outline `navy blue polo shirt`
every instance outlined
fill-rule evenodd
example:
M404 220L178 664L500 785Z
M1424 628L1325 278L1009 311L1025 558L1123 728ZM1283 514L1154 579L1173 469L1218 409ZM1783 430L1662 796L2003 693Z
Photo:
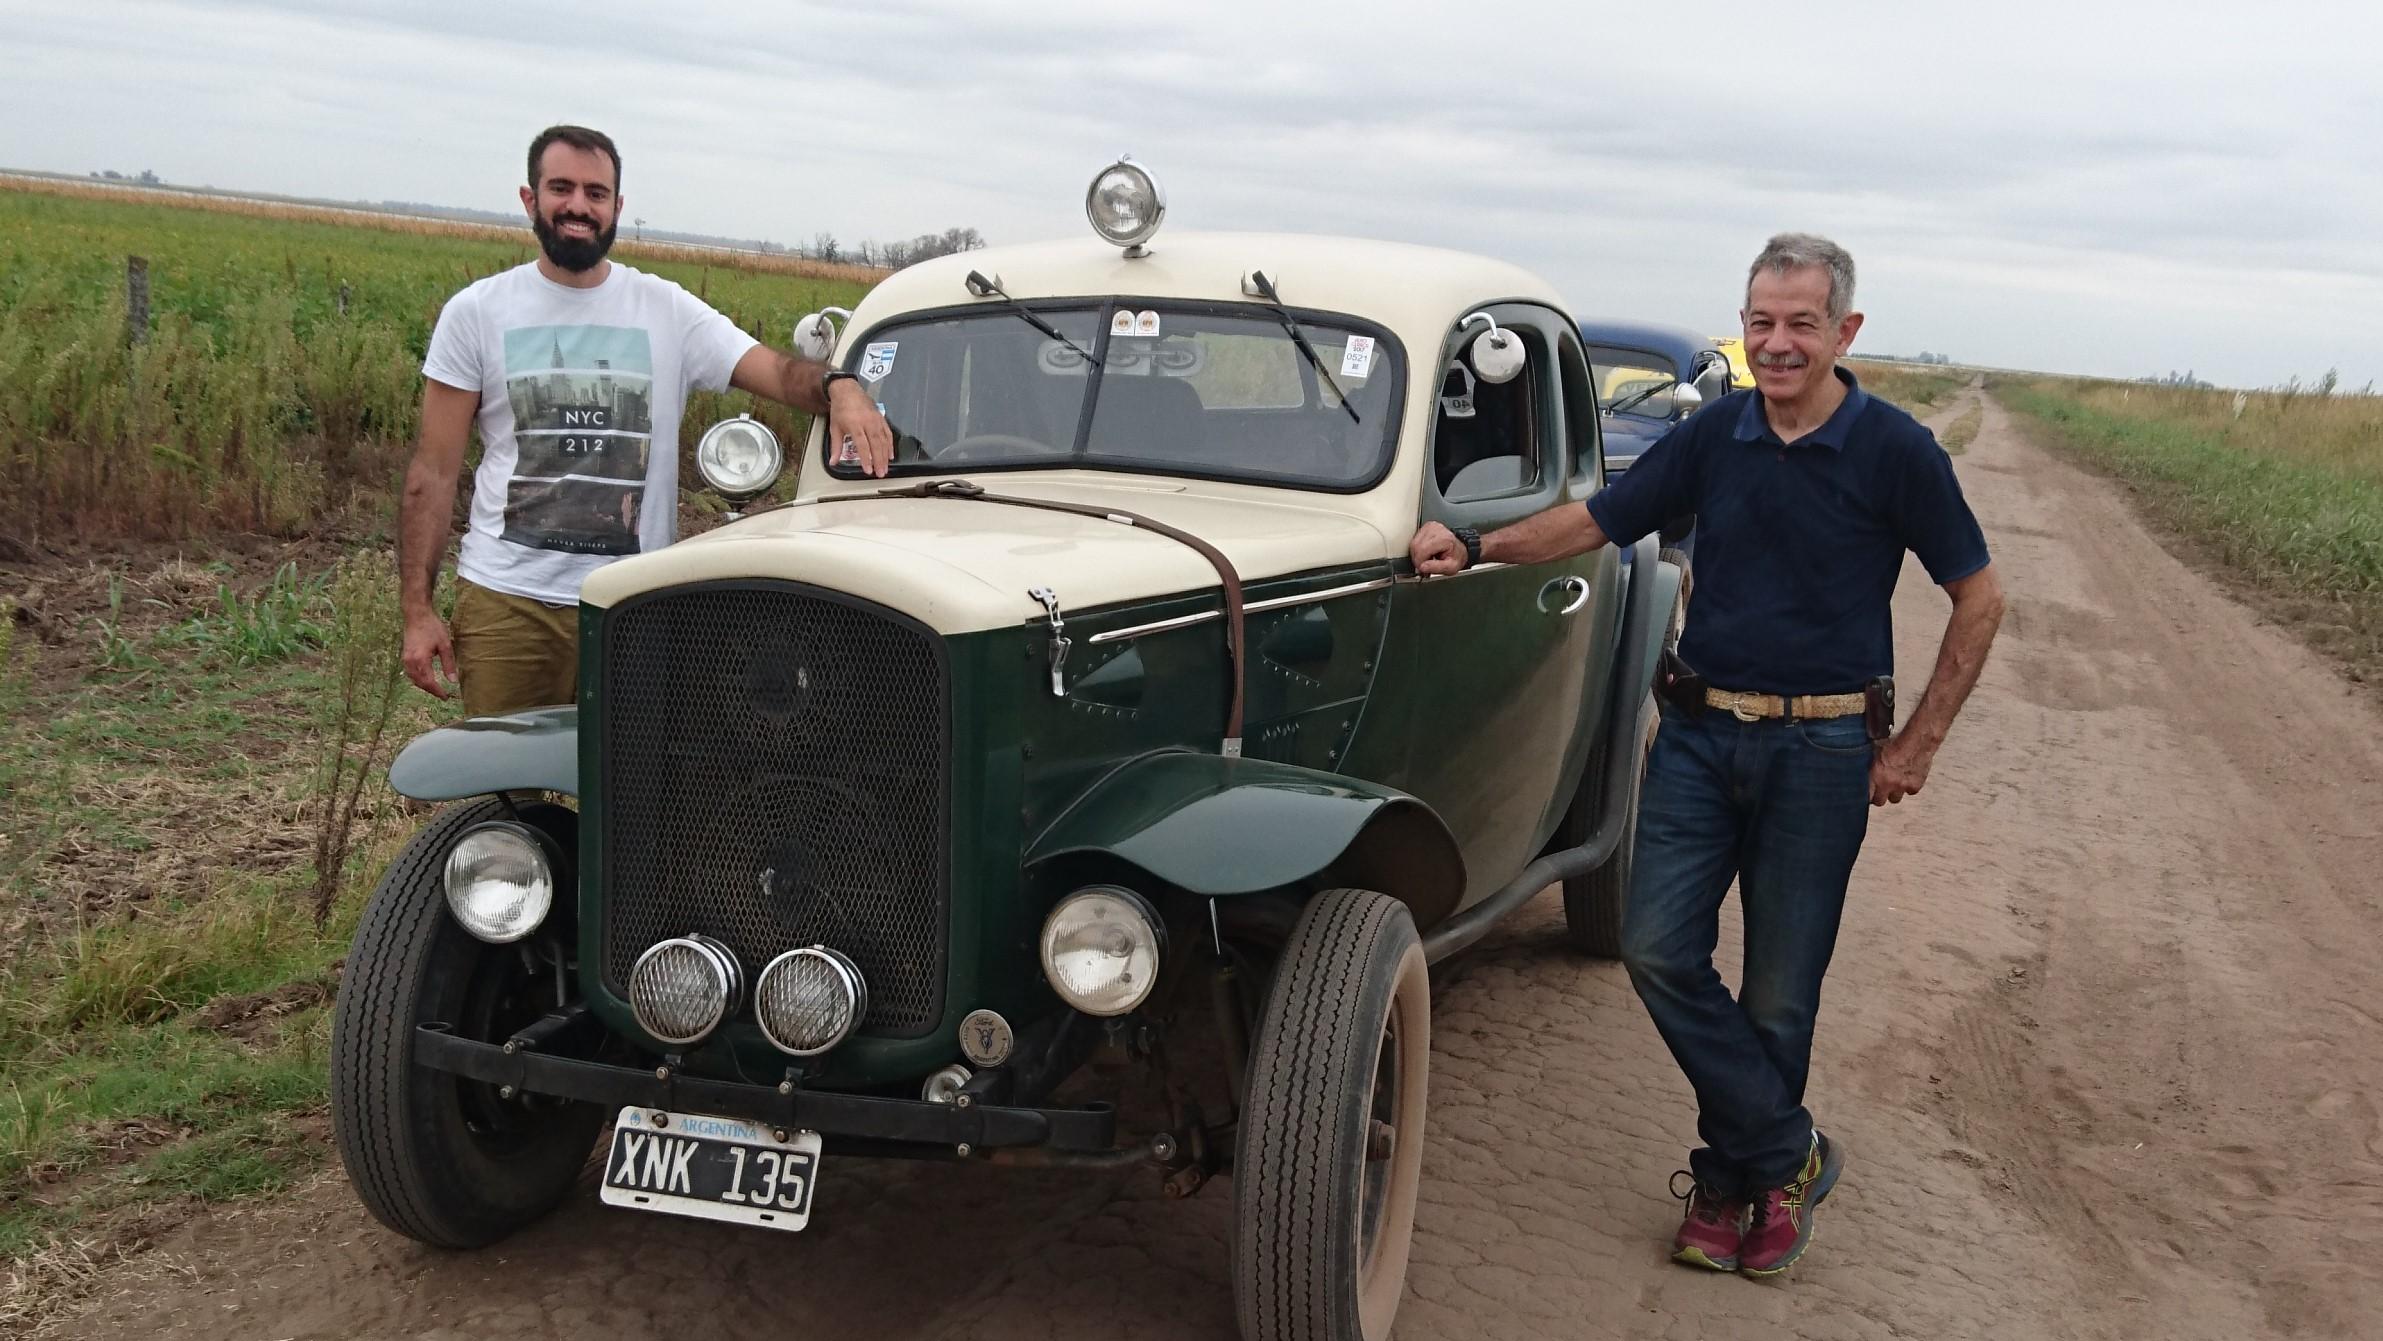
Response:
M1949 457L1928 429L1900 408L1868 395L1841 365L1847 397L1824 425L1789 446L1770 428L1759 389L1734 392L1674 427L1586 507L1610 539L1625 546L1682 514L1695 513L1694 590L1679 651L1682 659L1717 688L1784 694L1846 693L1893 669L1891 598L1908 549L1940 585L1974 574L1990 562L1984 536L1959 487Z

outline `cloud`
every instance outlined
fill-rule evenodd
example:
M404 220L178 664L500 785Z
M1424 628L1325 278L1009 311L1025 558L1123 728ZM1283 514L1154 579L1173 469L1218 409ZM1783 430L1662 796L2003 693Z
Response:
M2124 374L2187 366L2233 381L2265 382L2336 360L2353 383L2383 374L2383 334L2368 314L2383 276L2383 95L2365 65L2383 38L2377 14L2155 3L2002 5L1988 11L1865 3L1742 14L1574 4L1302 6L1247 0L1153 10L1069 3L1035 8L892 0L866 6L755 6L708 0L636 7L555 4L18 0L9 19L12 78L0 91L0 164L69 170L154 168L169 178L310 194L506 207L529 135L556 119L601 125L623 143L627 200L654 225L797 241L826 230L849 240L971 224L998 242L1079 233L1082 185L1101 161L1129 149L1166 177L1176 227L1341 231L1485 250L1541 270L1580 310L1727 326L1749 256L1769 232L1797 226L1836 234L1861 257L1873 345Z

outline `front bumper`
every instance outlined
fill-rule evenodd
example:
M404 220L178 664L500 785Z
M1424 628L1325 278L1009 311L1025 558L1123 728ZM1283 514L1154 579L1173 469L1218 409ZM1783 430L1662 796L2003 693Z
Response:
M794 1080L774 1086L713 1080L673 1073L668 1068L640 1069L540 1053L529 1047L464 1040L439 1024L423 1024L415 1029L415 1064L525 1094L745 1119L785 1129L815 1131L827 1136L979 1150L1029 1146L1068 1152L1111 1153L1115 1138L1115 1113L1108 1108L1042 1109L971 1103L967 1106L805 1089Z

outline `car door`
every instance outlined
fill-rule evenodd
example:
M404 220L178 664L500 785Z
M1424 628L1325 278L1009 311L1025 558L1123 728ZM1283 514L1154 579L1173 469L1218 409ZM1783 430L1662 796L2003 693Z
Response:
M1378 677L1350 743L1346 772L1395 785L1429 804L1448 825L1466 859L1468 904L1494 892L1540 852L1570 791L1589 724L1601 710L1602 676L1590 673L1609 659L1619 592L1618 566L1608 549L1547 564L1486 564L1451 577L1400 580L1393 585ZM1443 393L1437 398L1418 518L1490 531L1564 502L1582 502L1600 481L1594 396L1577 337L1565 316L1541 306L1508 303L1483 308L1524 343L1525 367L1505 385L1484 382L1472 367L1471 347L1481 328L1451 332L1440 354Z

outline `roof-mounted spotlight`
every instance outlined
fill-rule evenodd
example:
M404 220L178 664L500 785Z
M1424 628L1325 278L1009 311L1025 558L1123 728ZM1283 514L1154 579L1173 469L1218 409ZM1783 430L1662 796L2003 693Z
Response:
M1101 238L1122 248L1126 257L1137 258L1149 254L1144 244L1158 231L1166 211L1164 192L1153 173L1126 154L1097 174L1087 192L1085 204L1088 219Z

